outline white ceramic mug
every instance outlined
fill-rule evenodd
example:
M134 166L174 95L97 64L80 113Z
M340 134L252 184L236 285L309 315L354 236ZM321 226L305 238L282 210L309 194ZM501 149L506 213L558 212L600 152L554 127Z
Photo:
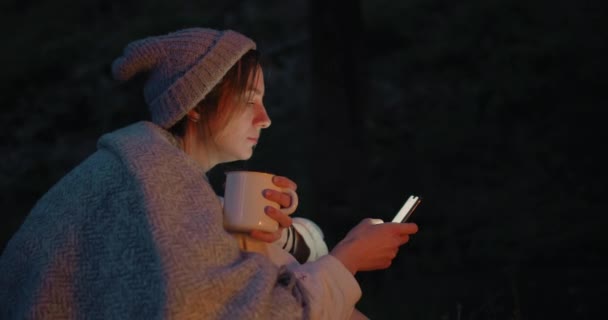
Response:
M266 215L264 209L267 205L274 207L289 215L295 211L298 205L298 197L295 191L285 188L281 188L277 186L272 182L273 174L251 171L232 171L227 173L224 196L224 226L227 230L241 232L248 232L255 229L270 232L274 232L278 230L278 222ZM293 202L286 208L282 208L275 202L266 199L263 195L264 189L272 189L281 192L289 193Z

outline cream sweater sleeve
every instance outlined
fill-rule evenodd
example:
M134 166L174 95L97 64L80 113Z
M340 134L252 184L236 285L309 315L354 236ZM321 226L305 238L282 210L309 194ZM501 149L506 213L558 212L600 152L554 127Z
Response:
M355 306L362 294L360 286L354 277L343 265L339 260L328 254L328 250L323 238L323 234L318 226L308 219L300 218L293 218L293 225L303 237L312 252L307 263L301 264L290 254L279 245L281 239L273 244L263 244L264 249L260 249L260 242L252 239L245 235L237 236L236 238L241 248L247 251L254 251L266 255L276 266L286 266L295 276L300 284L307 292L310 305L310 318L323 320L356 319L367 319L363 315L355 310ZM223 206L223 198L219 197L222 204Z
M351 273L345 268L341 262L331 255L325 255L314 261L300 264L289 254L277 246L272 245L268 245L268 256L275 264L280 266L285 265L295 275L301 286L305 288L308 293L311 319L352 319L354 312L355 305L360 298L362 293L359 284Z

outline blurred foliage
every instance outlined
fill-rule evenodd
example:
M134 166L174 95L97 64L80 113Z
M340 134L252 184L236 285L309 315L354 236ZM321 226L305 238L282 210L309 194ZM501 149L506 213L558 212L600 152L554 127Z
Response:
M0 33L3 38L1 91L0 146L3 159L0 169L0 201L4 214L3 245L17 228L37 199L67 172L94 151L99 135L148 117L140 92L143 76L123 85L111 79L110 64L129 41L190 26L204 26L236 29L254 38L266 57L267 104L273 123L251 161L229 165L266 170L291 177L299 184L302 214L321 224L331 246L362 218L372 216L389 220L409 194L416 193L424 199L413 219L422 229L404 248L389 270L357 274L364 292L359 308L374 319L501 319L590 318L607 290L599 284L604 277L606 211L603 146L603 110L605 106L606 40L606 5L600 1L536 1L476 0L463 3L438 0L362 0L364 31L360 53L366 57L370 88L363 133L371 144L365 172L342 172L352 177L352 185L368 196L371 212L347 207L348 219L340 220L314 210L307 200L314 197L313 167L305 159L333 156L317 153L306 119L310 119L309 92L315 80L309 68L309 14L306 1L122 1L4 1L1 5ZM221 181L221 167L211 175Z

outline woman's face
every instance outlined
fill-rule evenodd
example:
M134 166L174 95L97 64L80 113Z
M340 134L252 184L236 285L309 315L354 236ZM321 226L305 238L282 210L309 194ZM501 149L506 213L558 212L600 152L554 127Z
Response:
M211 123L211 127L214 132L213 137L214 151L216 151L216 160L220 163L241 160L247 160L252 156L254 146L257 144L260 137L261 130L270 126L271 121L263 104L263 98L265 89L263 73L261 67L258 67L258 71L250 86L251 90L245 93L245 100L237 103L247 104L243 109L236 105L237 110L241 109L244 111L237 111L227 122L223 127L213 130L215 124Z

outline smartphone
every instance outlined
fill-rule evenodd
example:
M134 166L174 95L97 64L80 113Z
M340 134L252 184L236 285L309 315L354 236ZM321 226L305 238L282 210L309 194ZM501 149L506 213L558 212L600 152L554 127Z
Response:
M406 222L421 201L421 198L417 196L413 195L411 195L407 200L399 211L395 216L392 221L393 222L401 223Z

